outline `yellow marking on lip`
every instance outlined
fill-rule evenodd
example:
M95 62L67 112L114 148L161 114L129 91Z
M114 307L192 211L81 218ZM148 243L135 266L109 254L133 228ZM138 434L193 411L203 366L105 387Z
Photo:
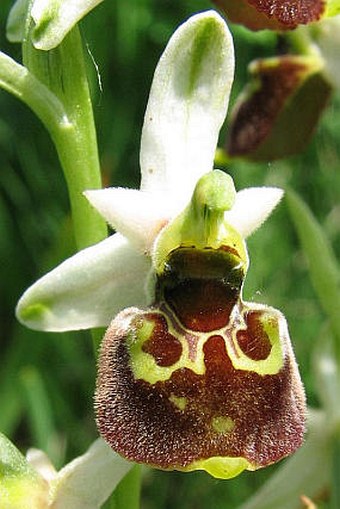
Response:
M215 431L220 434L225 434L229 433L233 430L235 426L235 422L230 417L218 416L212 418L212 426L214 430Z
M187 403L187 398L183 397L179 397L173 394L171 394L169 398L169 399L179 410L184 411L186 407Z

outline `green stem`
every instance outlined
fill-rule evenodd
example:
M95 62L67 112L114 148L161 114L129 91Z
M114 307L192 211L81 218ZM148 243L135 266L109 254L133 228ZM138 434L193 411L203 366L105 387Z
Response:
M101 188L101 179L96 134L83 54L82 42L77 26L68 34L59 46L47 52L37 50L32 46L30 34L30 23L27 23L27 32L23 47L23 58L25 67L0 52L0 86L20 99L30 107L42 121L49 132L55 145L68 187L76 242L78 250L104 239L107 235L106 223L89 204L82 194L84 190ZM139 467L134 467L131 471L121 482L107 503L109 508L122 509L137 509L139 505L141 476ZM98 331L93 331L94 350L98 349L99 337Z
M104 239L107 234L105 222L89 204L82 194L84 190L101 188L101 177L95 127L83 53L83 46L78 27L74 28L65 38L59 46L48 52L35 49L31 43L29 26L28 33L23 44L23 56L24 64L35 77L39 79L62 104L66 112L68 123L52 122L45 122L56 147L68 187L77 246L80 249Z
M102 509L139 509L139 505L141 485L141 467L136 464L122 480L119 484L110 498L106 503Z
M19 64L10 57L2 52L0 52L0 87L13 95L22 101L34 111L50 132L53 132L60 128L67 128L71 126L64 106L60 100L24 66Z

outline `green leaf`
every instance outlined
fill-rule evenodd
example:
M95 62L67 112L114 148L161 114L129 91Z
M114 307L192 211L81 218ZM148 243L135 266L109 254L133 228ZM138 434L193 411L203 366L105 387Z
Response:
M27 408L26 410L28 417L32 435L35 446L45 451L48 456L53 456L55 439L56 439L56 431L54 427L53 416L52 410L48 395L42 378L38 370L33 367L27 367L20 373L24 398L27 403Z
M331 429L337 430L340 423L340 402L339 398L340 390L340 372L334 349L334 339L328 325L321 329L320 336L321 340L317 341L313 353L312 359L313 363L314 383L320 400L329 420L329 425Z
M339 311L340 293L340 273L338 264L335 255L323 229L317 221L308 207L297 194L290 190L286 195L290 214L294 224L304 253L308 261L310 276L321 305L329 319L332 330L335 337L335 349L338 359L340 358L340 315Z

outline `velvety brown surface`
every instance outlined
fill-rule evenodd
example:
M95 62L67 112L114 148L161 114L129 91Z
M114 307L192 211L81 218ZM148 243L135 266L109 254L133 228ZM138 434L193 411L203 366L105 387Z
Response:
M275 375L261 376L251 371L235 370L226 352L225 341L221 336L212 334L203 346L206 372L200 375L187 368L177 369L167 381L150 384L144 380L135 380L130 367L130 357L127 340L128 333L141 317L147 318L148 314L132 309L121 313L111 325L104 339L100 359L95 402L98 430L114 450L131 460L145 463L165 469L183 467L195 461L213 456L244 457L255 466L264 466L276 461L292 452L302 444L304 429L304 394L292 351L289 344L284 345L285 355L283 368ZM264 356L264 343L253 323L256 315L247 317L250 325L247 335L242 338L244 351L258 352L256 356ZM229 431L223 432L214 429L213 422L217 418L224 418L233 423ZM155 342L161 342L164 349L168 343L159 336L152 339L152 350L158 355ZM176 406L176 398L185 398L185 409ZM245 337L256 347L249 348L245 345Z
M319 19L324 11L326 3L324 0L248 0L250 5L254 6L259 11L265 14L269 18L275 18L284 26L288 28L293 28L300 24L306 24Z
M232 155L238 155L250 153L255 150L263 142L270 132L277 116L283 108L290 95L294 92L299 85L301 73L305 70L304 66L289 57L279 59L277 66L266 66L265 61L258 61L254 74L260 83L254 92L250 94L247 100L240 104L239 108L234 112L233 119L229 132L229 137L227 151Z
M214 2L227 16L233 22L242 24L253 30L267 29L278 30L287 30L295 28L301 24L306 24L311 22L318 21L325 11L326 2L323 0L214 0Z

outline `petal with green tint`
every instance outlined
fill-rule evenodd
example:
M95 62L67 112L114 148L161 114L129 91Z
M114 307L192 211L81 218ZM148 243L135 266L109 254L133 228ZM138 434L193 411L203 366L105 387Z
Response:
M42 478L49 482L57 476L57 472L54 466L49 458L45 452L39 449L31 448L26 452L26 458L29 465L33 467L35 471L39 473Z
M144 121L141 144L141 168L142 176L141 189L150 192L159 192L170 197L178 206L177 210L188 202L198 178L212 169L219 131L225 118L234 71L234 53L232 39L226 24L220 16L212 10L192 17L175 32L163 54L156 69Z
M144 192L138 190L119 188L106 188L108 189L86 191L84 195L113 228L117 230L129 239L136 247L142 251L149 251L155 238L161 229L173 215L173 204L167 201L167 197L161 195Z
M101 439L97 439L90 447L85 454L77 458L67 465L59 472L57 477L51 487L51 500L53 504L53 509L99 509L110 495L124 476L126 475L133 465L122 458L112 451L110 447Z
M24 38L25 32L26 19L28 7L28 0L17 0L12 7L10 11L9 15L7 19L6 30L6 36L10 42L22 42Z
M254 160L271 160L291 155L300 152L307 144L328 101L331 91L331 87L323 74L323 62L317 57L287 55L286 56L254 61L250 66L251 80L241 96L233 113L227 141L227 151L231 156L244 157Z
M311 23L317 21L325 15L326 7L326 0L213 0L216 5L222 10L231 21L242 24L253 30L267 29L278 30L284 30L296 28L298 25Z
M150 267L149 259L135 250L128 240L117 234L74 255L39 280L26 291L18 303L16 312L19 320L24 324L34 329L56 331L83 329L108 325L117 312L134 303L141 306L147 305L144 286L146 276Z
M31 14L35 23L33 34L33 41L35 48L43 50L49 50L57 46L76 23L82 19L86 14L104 0L33 0L33 4Z
M225 212L225 220L239 232L243 238L246 238L254 232L267 218L283 197L283 190L278 188L270 187L260 187L258 188L247 188L242 190L237 193L235 203L230 211Z
M46 509L47 505L48 491L48 485L44 481L34 470L28 463L24 457L8 439L4 435L0 433L0 503L2 509Z

